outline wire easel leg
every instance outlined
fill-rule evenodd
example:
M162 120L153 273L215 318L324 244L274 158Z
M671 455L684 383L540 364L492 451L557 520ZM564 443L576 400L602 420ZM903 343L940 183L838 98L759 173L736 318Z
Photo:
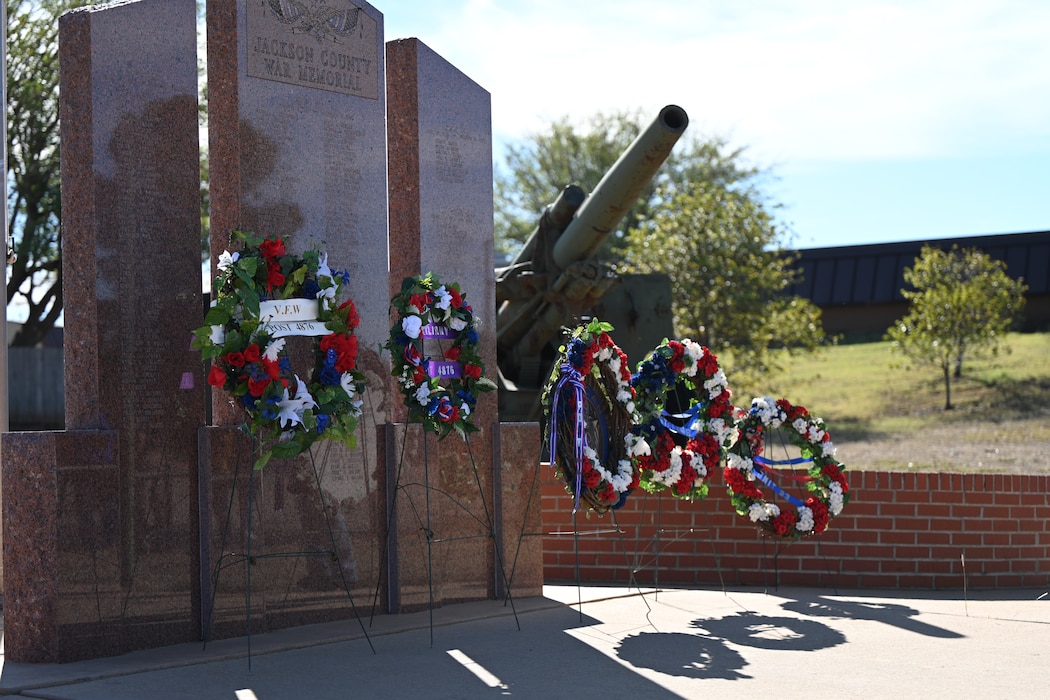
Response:
M249 472L247 528L246 553L246 617L248 660L248 669L251 673L252 647L251 649L252 627L251 621L252 613L251 597L252 585L252 574L251 570L254 563L252 557L252 535L254 476L255 469L251 468Z
M521 627L512 595L511 585L506 572L503 559L501 543L497 541L495 530L495 518L488 506L476 461L473 454L469 436L465 436L465 441L473 469L475 480L482 503L485 516L485 522L488 528L488 535L492 539L495 559L506 590L505 600L509 601L517 628L520 632ZM493 464L494 472L498 465Z
M320 476L312 448L309 453L321 508L328 531L332 555L335 559L339 572L341 582L349 600L351 608L368 643L375 656L376 650L366 630L347 582L341 558L339 554L328 510L324 502L323 491Z
M213 632L215 609L220 575L225 566L224 560L226 556L227 539L230 530L236 493L242 465L240 460L236 460L233 477L230 487L230 495L228 500L227 511L220 541L218 560L213 564L210 580L210 599L207 614L204 620L202 633L203 641L203 646L205 650ZM210 517L210 508L209 513L206 517Z
M433 647L433 612L434 606L433 583L433 535L431 515L429 469L429 461L428 442L425 430L422 434L424 455L424 470L426 525L425 530L427 545L428 567L428 606L429 618L430 646Z

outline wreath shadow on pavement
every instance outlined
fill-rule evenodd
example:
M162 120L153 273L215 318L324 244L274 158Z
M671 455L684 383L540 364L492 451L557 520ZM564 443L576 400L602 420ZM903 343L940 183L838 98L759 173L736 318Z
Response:
M744 656L730 645L775 650L812 651L833 647L846 642L846 637L842 633L820 622L792 617L770 617L746 611L720 618L695 620L690 625L698 630L696 634L680 632L670 633L644 632L624 638L616 649L618 656L636 667L645 668L670 675L693 678L747 679L752 677L742 672L748 664Z
M785 601L781 606L785 610L808 617L823 617L835 619L863 620L876 621L925 636L949 639L961 638L965 635L918 620L919 610L909 606L893 603L833 599L818 595Z

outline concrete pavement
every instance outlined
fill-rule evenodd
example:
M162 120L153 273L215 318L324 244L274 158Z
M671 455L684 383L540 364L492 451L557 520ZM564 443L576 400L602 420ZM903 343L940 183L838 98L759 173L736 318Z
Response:
M429 612L377 617L366 641L356 620L311 626L251 637L251 658L246 638L174 646L103 659L57 665L5 663L0 674L0 693L19 697L69 700L122 699L265 700L351 698L745 698L789 696L851 698L948 697L1043 698L1050 696L1050 592L1037 590L974 592L837 591L805 588L698 590L547 586L542 597L515 601L514 609L497 600L450 606Z

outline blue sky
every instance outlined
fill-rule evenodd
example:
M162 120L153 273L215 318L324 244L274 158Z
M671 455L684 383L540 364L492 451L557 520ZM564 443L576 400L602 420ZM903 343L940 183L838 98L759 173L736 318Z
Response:
M539 131L561 115L583 124L592 113L639 109L654 116L664 104L678 103L690 114L689 135L719 135L745 150L753 164L769 168L773 177L764 190L782 205L778 217L793 230L796 247L856 244L1050 229L1050 3L1039 0L747 0L573 0L377 0L373 4L384 14L386 40L416 36L492 94L494 135L498 168L500 146Z

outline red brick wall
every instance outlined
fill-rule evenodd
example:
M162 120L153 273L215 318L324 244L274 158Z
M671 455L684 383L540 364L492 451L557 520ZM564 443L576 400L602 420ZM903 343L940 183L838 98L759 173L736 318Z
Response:
M720 478L716 477L706 500L691 503L635 491L621 510L599 516L578 511L574 533L571 498L550 467L543 466L543 532L561 532L567 535L544 535L544 577L548 583L577 582L576 565L582 583L629 583L632 570L639 585L798 585L853 588L960 589L965 586L986 589L1048 586L1050 582L1050 475L1005 475L848 471L852 499L825 533L790 544L764 537L747 519L735 514Z

